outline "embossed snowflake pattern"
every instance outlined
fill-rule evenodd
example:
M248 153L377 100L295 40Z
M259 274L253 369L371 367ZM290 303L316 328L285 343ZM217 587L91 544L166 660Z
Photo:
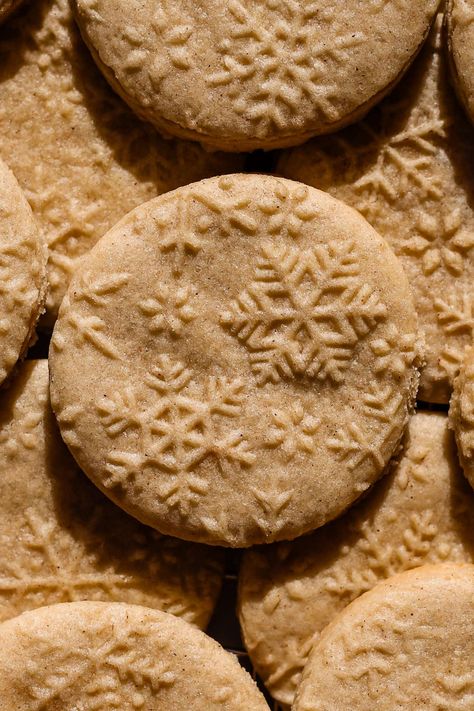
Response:
M145 622L142 629L135 627L131 630L124 620L122 625L116 625L112 637L108 628L104 631L97 629L94 642L88 650L76 649L70 661L65 661L45 680L43 675L38 669L38 679L32 666L30 711L46 711L59 703L64 711L74 711L79 708L89 711L136 711L147 706L161 689L173 685L177 676L167 661L158 659L156 655L144 651L140 646L141 639L149 639L153 631ZM61 654L61 643L54 644L46 636L43 643L53 656ZM41 644L42 640L39 634L37 644ZM161 638L158 631L158 638L162 645Z
M440 214L439 216L424 214L419 219L415 229L417 234L406 241L401 248L403 254L421 257L421 266L425 275L429 276L442 267L455 276L461 275L465 267L467 254L474 245L474 233L462 228L463 220L460 210L454 210L451 214Z
M415 358L415 338L414 334L400 334L398 330L394 324L389 324L385 337L372 340L370 346L375 357L374 372L378 375L389 373L396 377L401 377L413 363Z
M268 434L265 441L266 446L281 449L284 457L288 462L298 454L310 454L315 452L316 444L314 437L320 426L320 419L306 412L302 403L296 402L285 410L277 410L272 413L272 424L268 429Z
M129 387L102 400L97 409L104 430L112 439L136 432L139 445L138 452L121 451L118 445L108 457L106 486L110 488L136 482L145 466L152 466L162 473L157 488L160 499L186 516L209 489L209 480L199 475L199 467L205 460L212 462L221 476L230 477L242 468L251 466L255 460L247 439L235 420L241 412L244 387L241 381L218 377L209 377L202 385L194 382L191 371L179 362L174 362L167 356L160 356L157 365L145 380L146 390L138 391Z
M252 8L243 0L229 0L227 10L233 21L233 27L229 36L217 47L222 56L221 68L207 79L210 86L224 88L227 92L236 113L252 121L258 136L263 136L273 128L283 129L288 121L288 117L296 114L302 102L307 101L327 119L333 119L338 116L335 106L338 98L337 85L327 80L346 61L351 49L362 41L364 35L359 31L335 34L329 41L318 25L323 19L326 26L335 23L335 12L316 3L300 3L295 0L265 0L261 8L254 4Z
M163 284L158 286L153 297L140 301L138 305L139 311L149 318L148 327L151 334L159 334L167 330L174 336L179 336L185 326L196 318L197 314L192 302L195 289L191 284L174 288Z
M465 348L471 343L474 332L474 298L472 293L464 289L458 293L448 294L445 299L438 298L434 299L433 304L439 325L446 337L446 341L439 358L439 366L452 380L457 374L463 359Z
M260 384L279 381L283 378L306 376L341 383L359 341L375 330L386 317L386 308L373 288L369 287L359 276L359 267L353 244L349 242L332 242L306 250L291 246L279 247L271 243L264 245L257 266L253 283L241 292L228 311L221 314L221 325L248 348L252 371Z
M294 239L300 236L305 223L309 222L317 216L317 210L309 205L309 189L305 186L299 186L291 191L285 184L279 183L275 189L273 196L265 200L258 201L257 206L259 210L266 219L265 232L271 235L287 236Z

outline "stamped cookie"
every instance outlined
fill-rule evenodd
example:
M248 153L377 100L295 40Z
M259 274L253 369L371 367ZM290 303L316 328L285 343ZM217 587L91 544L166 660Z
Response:
M315 528L342 512L378 478L401 438L416 391L416 317L404 272L388 246L355 211L323 193L291 181L256 175L234 175L202 181L148 202L125 217L84 258L62 303L51 346L52 400L64 439L83 469L102 490L132 515L165 533L208 543L239 546L295 537Z
M200 627L206 627L220 589L222 574L222 557L218 550L164 537L128 516L99 492L78 468L62 441L49 404L48 361L26 361L8 391L3 393L1 402L0 441L0 620L10 618L26 610L49 604L87 599L135 603L173 613Z
M453 394L450 405L450 421L455 434L459 457L464 473L472 486L474 488L474 349L472 348L466 351L465 357L460 369L460 372L455 381Z
M448 0L446 14L448 47L451 63L452 76L459 96L464 105L469 116L474 122L474 0Z
M130 210L158 194L201 178L242 169L243 159L239 156L210 155L194 143L162 140L150 126L143 124L111 90L92 61L73 20L68 0L33 0L0 31L0 154L6 158L26 193L49 247L49 271L50 291L47 303L48 323L52 325L76 263L106 231Z
M440 413L418 413L410 421L403 454L393 468L364 500L342 517L312 534L296 541L249 551L245 554L239 580L239 614L246 648L258 673L274 697L283 704L291 707L309 651L328 623L353 600L376 585L380 581L402 571L428 563L453 562L474 562L474 496L459 467L454 439L447 426L447 415Z
M0 159L0 384L8 377L17 362L24 354L34 336L37 320L43 308L46 289L46 249L28 203L15 177L6 165Z
M348 606L326 629L313 650L305 669L292 711L332 711L343 709L355 711L418 711L463 711L472 708L474 682L472 668L474 653L474 565L441 564L425 566L393 577L381 583Z
M268 711L268 706L251 677L239 664L235 656L225 651L217 642L184 621L166 613L134 605L94 602L79 602L45 607L19 616L0 625L0 695L5 709L20 709L24 711L115 711L180 711L186 709L203 711Z
M152 123L162 132L196 140L216 148L227 150L269 149L301 143L311 136L332 131L359 118L388 91L404 72L424 41L440 0L349 0L302 2L295 0L207 0L196 3L189 0L143 0L73 0L76 16L84 38L106 78L138 114Z
M474 133L459 106L448 80L446 63L440 42L439 25L413 68L396 91L389 97L360 124L333 137L316 140L302 149L291 151L280 160L279 173L323 189L358 209L390 244L401 260L410 281L426 342L426 365L421 378L419 399L431 402L447 403L466 345L470 344L474 335L474 164L471 157L474 150Z

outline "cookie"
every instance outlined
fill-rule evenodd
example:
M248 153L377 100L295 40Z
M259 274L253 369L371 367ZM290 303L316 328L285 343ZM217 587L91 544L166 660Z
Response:
M16 9L22 0L0 0L0 23L4 21L11 12Z
M49 402L48 363L44 361L25 361L8 391L2 394L0 429L0 542L0 621L40 606L85 599L134 603L167 611L201 627L206 627L220 590L223 560L220 551L162 536L128 516L99 492L78 468L61 439Z
M455 562L474 562L474 496L459 467L455 444L444 413L417 413L410 421L403 453L387 475L378 483L366 498L342 517L312 534L296 541L249 551L244 555L239 584L239 614L246 648L259 675L275 698L289 707L292 703L311 648L329 622L353 600L373 587L380 581L402 571L428 563Z
M233 655L227 652L216 642L184 621L166 613L135 605L97 602L76 602L45 607L21 615L0 625L0 692L4 708L26 711L95 711L101 709L127 711L180 711L185 708L201 711L268 711L268 707L255 683Z
M471 709L473 696L472 663L474 652L474 565L443 564L423 567L393 577L381 583L348 606L326 629L313 650L305 668L294 706L293 711L333 711L338 708L354 711L422 711Z
M4 162L0 161L0 383L4 382L35 336L36 322L43 309L46 289L46 249L28 203L16 179Z
M320 1L302 3L290 0L231 0L223 5L219 0L203 0L198 4L185 0L161 2L158 7L155 1L74 0L75 13L84 38L101 70L113 87L137 113L165 133L196 140L211 147L226 150L247 150L276 148L301 143L311 136L335 130L358 119L387 92L405 71L425 39L440 0L345 0L328 4Z
M446 13L447 35L449 54L451 62L452 77L458 94L470 118L474 122L474 81L472 77L474 70L474 50L472 49L474 41L474 0L449 0L447 4Z
M447 404L466 345L471 343L474 333L474 321L471 314L474 307L474 166L471 156L474 146L474 134L458 103L448 80L448 68L440 42L440 21L430 41L399 88L360 124L335 136L317 140L282 157L279 167L280 174L321 188L358 209L389 243L402 262L410 281L426 342L426 366L421 376L419 400Z
M150 126L142 123L110 89L91 59L74 22L68 0L34 0L0 31L0 152L7 160L26 193L49 247L49 270L50 292L47 304L48 314L46 325L52 325L76 263L113 224L130 210L154 196L183 184L209 176L242 169L242 156L209 155L194 143L162 140Z
M201 181L148 202L125 217L83 258L61 307L50 350L53 405L64 439L82 468L101 489L125 510L163 533L207 543L240 547L294 537L320 526L346 508L377 479L400 441L415 394L417 381L416 317L404 272L386 244L356 212L323 193L294 182L257 175L235 175Z
M455 434L459 457L464 473L473 488L474 486L474 348L467 350L458 376L455 381L454 389L450 404L450 422Z

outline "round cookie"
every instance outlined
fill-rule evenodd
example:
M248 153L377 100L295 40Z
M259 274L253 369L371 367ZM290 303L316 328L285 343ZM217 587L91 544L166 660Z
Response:
M292 711L333 711L338 708L354 711L429 711L445 709L451 711L471 708L473 695L472 662L474 655L474 565L443 564L422 567L393 577L381 583L348 606L326 629L313 650L305 669Z
M455 434L459 457L465 476L474 488L474 348L467 350L458 376L455 381L453 394L450 405L450 421Z
M82 261L71 282L54 331L50 353L52 403L64 439L82 468L103 491L132 515L167 534L213 544L241 546L296 537L325 523L349 506L380 476L401 438L417 390L416 317L404 272L386 244L355 211L321 192L290 181L257 175L236 175L207 180L182 188L149 202L129 214L104 237Z
M255 683L234 657L212 639L174 616L144 607L117 603L77 602L44 607L21 615L0 625L0 692L4 708L26 711L93 711L100 709L127 711L180 711L186 708L201 711L268 711L268 707Z
M14 176L7 166L0 159L0 384L4 381L11 372L17 362L24 354L35 335L36 322L43 308L46 289L46 251L30 207Z
M438 26L410 72L395 91L360 124L335 136L317 140L282 157L278 169L281 174L325 190L359 210L389 243L401 261L410 281L426 343L426 366L421 374L419 400L448 404L454 378L462 360L464 348L471 343L474 332L474 321L471 316L474 305L474 164L471 158L474 147L474 134L459 105L449 82L447 64L440 43L440 16Z
M302 143L311 136L335 130L358 119L389 90L405 71L423 43L440 0L340 0L329 4L319 0L310 3L291 0L231 0L223 5L219 0L202 0L199 4L186 0L166 1L157 6L155 0L74 0L75 14L83 35L97 63L112 86L138 114L152 123L162 132L199 141L214 148L229 150L269 149Z
M353 600L376 585L380 581L402 571L428 563L440 563L445 561L474 563L474 496L459 467L454 439L448 428L448 420L445 413L417 413L410 420L403 453L390 471L364 500L339 519L308 536L295 541L248 551L244 557L239 580L239 613L244 641L257 673L277 700L289 708L293 702L303 668L313 645L329 622Z
M2 23L13 10L17 8L22 1L23 0L0 0L0 23Z
M474 0L449 0L447 4L446 13L447 34L449 54L451 62L452 77L458 94L470 118L474 121L474 38Z
M88 599L127 602L160 609L181 616L191 623L204 628L208 622L221 587L223 561L220 551L162 536L128 516L99 492L78 468L61 439L49 402L48 363L44 361L25 361L8 391L2 392L0 430L0 621L30 609L54 603Z
M48 268L50 287L47 303L46 325L52 326L72 273L81 257L111 227L130 210L159 194L204 177L241 170L243 165L243 157L206 153L195 143L163 140L152 127L141 122L110 88L99 72L81 38L71 12L69 0L33 0L0 31L0 152L8 161L27 196L49 248Z

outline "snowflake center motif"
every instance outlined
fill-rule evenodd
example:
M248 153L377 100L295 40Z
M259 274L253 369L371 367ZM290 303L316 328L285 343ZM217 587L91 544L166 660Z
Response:
M337 114L335 107L337 96L336 87L326 80L331 74L328 65L334 69L343 64L348 55L348 51L362 41L362 33L353 31L331 37L330 41L323 36L317 19L327 25L335 25L335 12L319 7L318 3L303 4L292 0L267 0L262 7L249 8L243 0L230 0L226 7L234 23L230 36L221 42L219 49L222 56L221 69L208 78L208 84L212 87L225 87L236 113L250 119L254 124L257 135L264 136L273 128L282 130L288 122L288 115L294 117L303 102L310 102L314 110L319 110L324 117L335 118Z
M327 245L317 246L304 251L295 246L280 247L270 242L263 246L252 284L238 295L228 311L221 314L220 324L249 349L251 368L259 384L275 383L284 378L305 377L341 383L359 341L376 329L377 325L386 318L387 310L374 289L362 281L358 262L351 242L332 242Z

